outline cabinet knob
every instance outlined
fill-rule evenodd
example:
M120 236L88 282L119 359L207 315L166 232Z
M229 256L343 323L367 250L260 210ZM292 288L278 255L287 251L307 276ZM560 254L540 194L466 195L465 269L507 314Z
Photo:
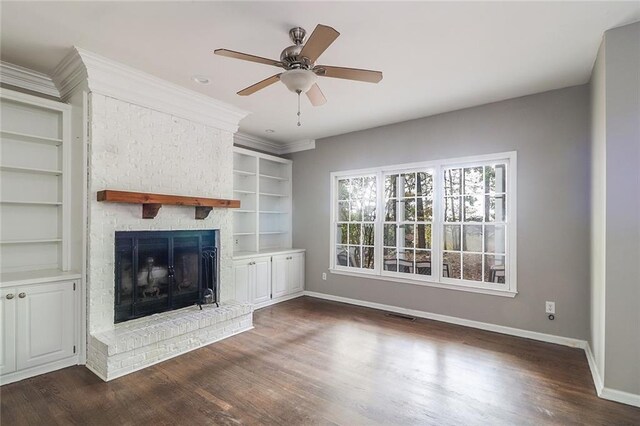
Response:
M19 293L18 297L20 298L24 298L26 297L26 293L22 292L20 293Z
M14 294L7 294L6 297L6 299L10 299L9 300L14 298Z

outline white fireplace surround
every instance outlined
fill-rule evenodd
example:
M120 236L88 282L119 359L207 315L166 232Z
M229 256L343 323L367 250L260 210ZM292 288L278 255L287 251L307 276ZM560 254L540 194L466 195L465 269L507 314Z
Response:
M86 281L87 366L106 381L252 327L252 306L235 303L232 275L233 215L229 209L214 209L206 220L194 220L193 210L177 206L164 206L155 219L142 219L140 205L96 202L96 191L110 189L216 198L233 198L233 136L247 112L75 47L56 69L53 78L64 100L68 100L87 127L74 128L75 137L86 137L87 174L86 239ZM187 308L114 325L114 241L116 231L149 230L189 230L194 229L220 229L220 309L209 306L205 309Z

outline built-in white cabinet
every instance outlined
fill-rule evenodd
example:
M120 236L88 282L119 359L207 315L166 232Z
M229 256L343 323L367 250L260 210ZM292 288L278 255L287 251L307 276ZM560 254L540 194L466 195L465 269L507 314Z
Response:
M0 384L5 384L48 371L77 364L77 350L78 324L76 312L79 301L77 297L77 280L64 280L52 282L45 282L12 286L1 287L0 317L2 321L0 328L2 346L0 350Z
M304 291L305 263L305 257L303 252L297 252L299 253L294 253L289 256L288 275L288 293L298 293Z
M292 235L291 230L292 194L291 190L292 162L286 159L241 148L234 147L234 198L241 200L241 207L234 210L233 232L234 236L234 265L235 297L238 301L251 303L259 307L266 306L302 294L304 287L304 250L291 249Z
M252 303L258 307L266 306L301 294L304 288L304 263L305 255L303 250L293 250L287 251L281 251L271 255L267 254L262 256L244 257L234 260L234 280L236 296L236 301Z
M16 371L16 310L15 289L0 289L1 300L0 301L0 318L2 322L0 325L0 375L2 375Z
M278 255L272 257L272 272L271 276L273 297L278 298L286 295L288 291L288 268L289 264L288 260L290 255Z
M267 251L286 249L291 247L291 182L292 162L289 160L236 147L234 151L234 198L239 199L242 207L234 210L234 255L246 255L257 254Z
M82 204L84 199L83 144L80 138L71 140L71 107L67 104L2 88L0 94L0 228L0 384L5 384L78 363L81 338L79 293L82 275L70 269L80 270L82 263L82 236L84 232Z
M248 258L234 261L234 281L237 301L255 304L265 303L271 299L271 261L270 257L258 257L256 258Z
M285 296L285 295L298 293L303 291L304 273L304 252L296 252L272 256L272 286L274 298Z

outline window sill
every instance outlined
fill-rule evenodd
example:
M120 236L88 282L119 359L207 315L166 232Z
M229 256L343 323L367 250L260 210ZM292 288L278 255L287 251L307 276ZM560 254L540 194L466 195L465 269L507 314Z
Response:
M343 275L361 278L366 278L393 282L407 284L461 291L497 296L514 298L518 291L492 289L452 284L448 284L426 281L421 281L389 276L383 276L373 273L361 273L348 271L340 269L329 269L330 272L334 274Z

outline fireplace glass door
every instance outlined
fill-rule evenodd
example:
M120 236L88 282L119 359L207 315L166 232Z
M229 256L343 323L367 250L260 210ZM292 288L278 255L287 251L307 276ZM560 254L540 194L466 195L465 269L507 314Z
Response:
M116 232L115 293L115 322L118 322L201 303L207 289L212 293L217 301L217 290L216 286L217 266L215 231L141 231L137 232Z

